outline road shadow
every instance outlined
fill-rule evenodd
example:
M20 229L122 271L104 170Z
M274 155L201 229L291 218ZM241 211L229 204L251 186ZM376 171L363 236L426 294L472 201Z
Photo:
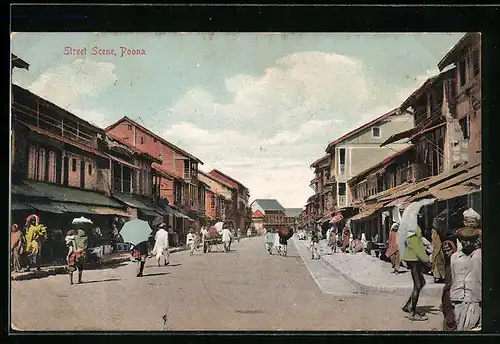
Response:
M439 309L432 305L428 305L426 306L418 306L417 309L418 312L423 312L421 313L436 315L440 313L441 312Z
M120 263L100 264L92 264L86 265L84 269L87 270L98 270L113 269L121 267L128 265L128 262L120 262Z
M165 266L167 267L173 267L182 266L182 264L178 263L180 264L169 264Z
M116 278L112 278L110 279L99 280L89 281L82 281L82 285L83 284L100 283L103 282L118 281L122 279Z
M165 273L157 273L147 274L143 274L143 277L160 276L163 275L168 275L172 273L167 272Z

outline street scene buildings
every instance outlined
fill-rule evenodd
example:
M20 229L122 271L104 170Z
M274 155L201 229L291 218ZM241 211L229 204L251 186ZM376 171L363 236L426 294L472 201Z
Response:
M65 51L51 36L17 35L12 53L10 213L11 239L11 279L10 318L12 331L203 331L207 330L440 331L475 331L481 329L481 35L473 33L425 37L434 54L423 54L408 41L418 58L407 65L397 63L398 41L407 38L344 36L322 38L289 34L301 51L283 47L284 39L267 35L236 35L245 42L231 63L204 68L205 58L235 38L219 34L208 39L202 34L173 33L162 38L177 49L168 50L146 35L140 37L87 34L81 42L147 42L158 49L135 58L147 61L73 56L54 62L29 48L39 40ZM354 47L367 46L370 41L392 50L366 48L367 54L352 58ZM32 317L29 296L37 292L42 319ZM179 53L188 43L200 51L195 59ZM261 61L250 67L246 57L262 54ZM61 42L85 36L60 34Z

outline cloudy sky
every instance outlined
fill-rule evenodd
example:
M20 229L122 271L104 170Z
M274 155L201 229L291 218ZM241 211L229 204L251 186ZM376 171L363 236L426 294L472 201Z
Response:
M104 128L124 116L128 116L201 159L205 171L216 168L234 177L250 188L251 198L277 198L284 207L301 207L313 192L308 185L313 175L308 166L323 154L328 143L360 125L396 107L429 77L437 73L437 63L464 34L253 34L139 33L135 34L77 33L14 33L12 37L12 52L30 64L30 71L14 69L13 82ZM86 48L86 55L65 55L65 47L77 49ZM122 55L122 48L144 50L145 55ZM116 55L92 55L94 49L113 49Z

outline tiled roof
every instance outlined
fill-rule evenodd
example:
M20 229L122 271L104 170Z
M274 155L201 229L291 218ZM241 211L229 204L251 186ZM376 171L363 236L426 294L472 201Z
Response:
M329 152L330 148L338 144L352 136L357 134L370 127L395 114L396 114L398 109L394 109L389 112L377 118L346 134L332 142L327 146L326 151L327 152Z
M272 211L285 210L285 208L281 206L281 204L275 199L257 199L253 201L255 202L261 206L264 211Z

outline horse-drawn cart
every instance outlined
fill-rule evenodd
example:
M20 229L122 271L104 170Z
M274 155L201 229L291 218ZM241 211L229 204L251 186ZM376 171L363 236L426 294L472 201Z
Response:
M204 253L211 252L213 247L215 246L218 252L219 250L219 245L223 245L222 238L222 231L224 223L222 222L218 222L218 223L208 229L208 232L205 237L203 251Z

